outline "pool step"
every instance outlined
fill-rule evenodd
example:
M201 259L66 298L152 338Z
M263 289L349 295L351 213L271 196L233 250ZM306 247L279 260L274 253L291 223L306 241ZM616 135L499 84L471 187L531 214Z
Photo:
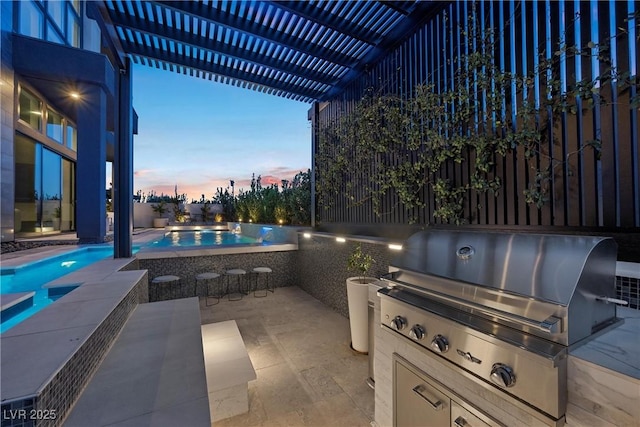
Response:
M43 288L47 290L47 294L49 299L53 300L57 300L80 286L80 284L71 285L61 284L56 285L44 285Z
M0 309L0 321L3 322L11 318L29 308L33 306L33 298L36 293L32 291L30 292L21 292L2 295L2 299Z

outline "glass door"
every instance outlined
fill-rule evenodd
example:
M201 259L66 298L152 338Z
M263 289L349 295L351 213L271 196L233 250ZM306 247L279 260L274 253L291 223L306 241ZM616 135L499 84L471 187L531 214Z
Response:
M60 230L61 208L62 191L61 184L62 173L61 162L61 156L43 147L42 154L42 188L43 192L42 203L42 232L56 231Z
M28 138L16 133L14 150L15 168L15 195L14 218L14 227L16 233L29 233L41 228L41 209L40 198L42 193L41 184L40 163L39 158L41 153L40 146Z
M61 212L61 223L60 230L63 231L75 230L75 165L73 162L66 159L62 159L62 189Z
M20 134L16 134L15 143L15 197L14 226L16 234L33 233L44 233L62 230L73 230L75 226L75 215L74 211L75 197L75 166L73 162L63 158L58 154L44 147L40 144Z

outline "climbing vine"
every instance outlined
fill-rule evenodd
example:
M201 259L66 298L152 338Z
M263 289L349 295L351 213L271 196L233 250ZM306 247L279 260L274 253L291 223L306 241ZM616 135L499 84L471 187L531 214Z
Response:
M472 194L500 194L503 180L496 166L514 152L523 157L531 171L528 187L523 192L526 203L539 209L549 202L551 179L566 166L570 158L585 150L593 150L597 157L601 149L601 135L582 142L579 148L560 157L550 152L556 143L558 123L568 116L584 114L588 110L610 103L599 89L615 81L618 93L629 92L630 109L640 108L640 98L637 93L637 78L612 66L607 49L608 41L597 44L590 42L584 46L569 46L559 42L551 55L541 49L535 66L525 75L507 71L495 62L498 36L493 28L481 32L471 17L461 34L477 46L475 50L459 55L452 84L444 90L432 77L415 87L409 96L400 96L387 90L369 87L353 109L318 129L318 148L316 153L317 193L320 206L330 207L338 197L345 196L351 207L370 203L376 215L385 215L381 201L392 192L401 207L408 210L426 206L425 185L433 196L433 216L440 221L459 224L466 222L464 205ZM596 57L601 67L599 76L563 85L559 75L560 62L572 60L578 56L590 60ZM469 176L466 180L443 178L449 165L468 163ZM381 81L378 88L387 87Z

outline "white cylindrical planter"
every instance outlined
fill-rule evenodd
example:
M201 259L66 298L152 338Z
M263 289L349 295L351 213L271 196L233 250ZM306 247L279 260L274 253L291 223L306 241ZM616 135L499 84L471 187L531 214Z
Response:
M163 228L168 225L168 218L154 218L153 221L153 227L156 228Z
M346 280L351 334L352 348L356 351L367 354L368 350L368 284L376 280L375 278L365 277L363 282L362 277L351 277Z

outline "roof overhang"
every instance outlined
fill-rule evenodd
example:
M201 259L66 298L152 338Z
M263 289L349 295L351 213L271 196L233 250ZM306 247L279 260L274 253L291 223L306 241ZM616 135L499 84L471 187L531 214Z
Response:
M95 85L101 87L107 95L107 125L109 129L113 129L114 117L113 113L115 86L115 75L112 66L104 55L99 54L13 33L13 66L16 73L28 82L46 98L56 102L55 106L59 111L72 120L76 121L76 110L77 104L70 96L71 92L81 92L82 85Z

